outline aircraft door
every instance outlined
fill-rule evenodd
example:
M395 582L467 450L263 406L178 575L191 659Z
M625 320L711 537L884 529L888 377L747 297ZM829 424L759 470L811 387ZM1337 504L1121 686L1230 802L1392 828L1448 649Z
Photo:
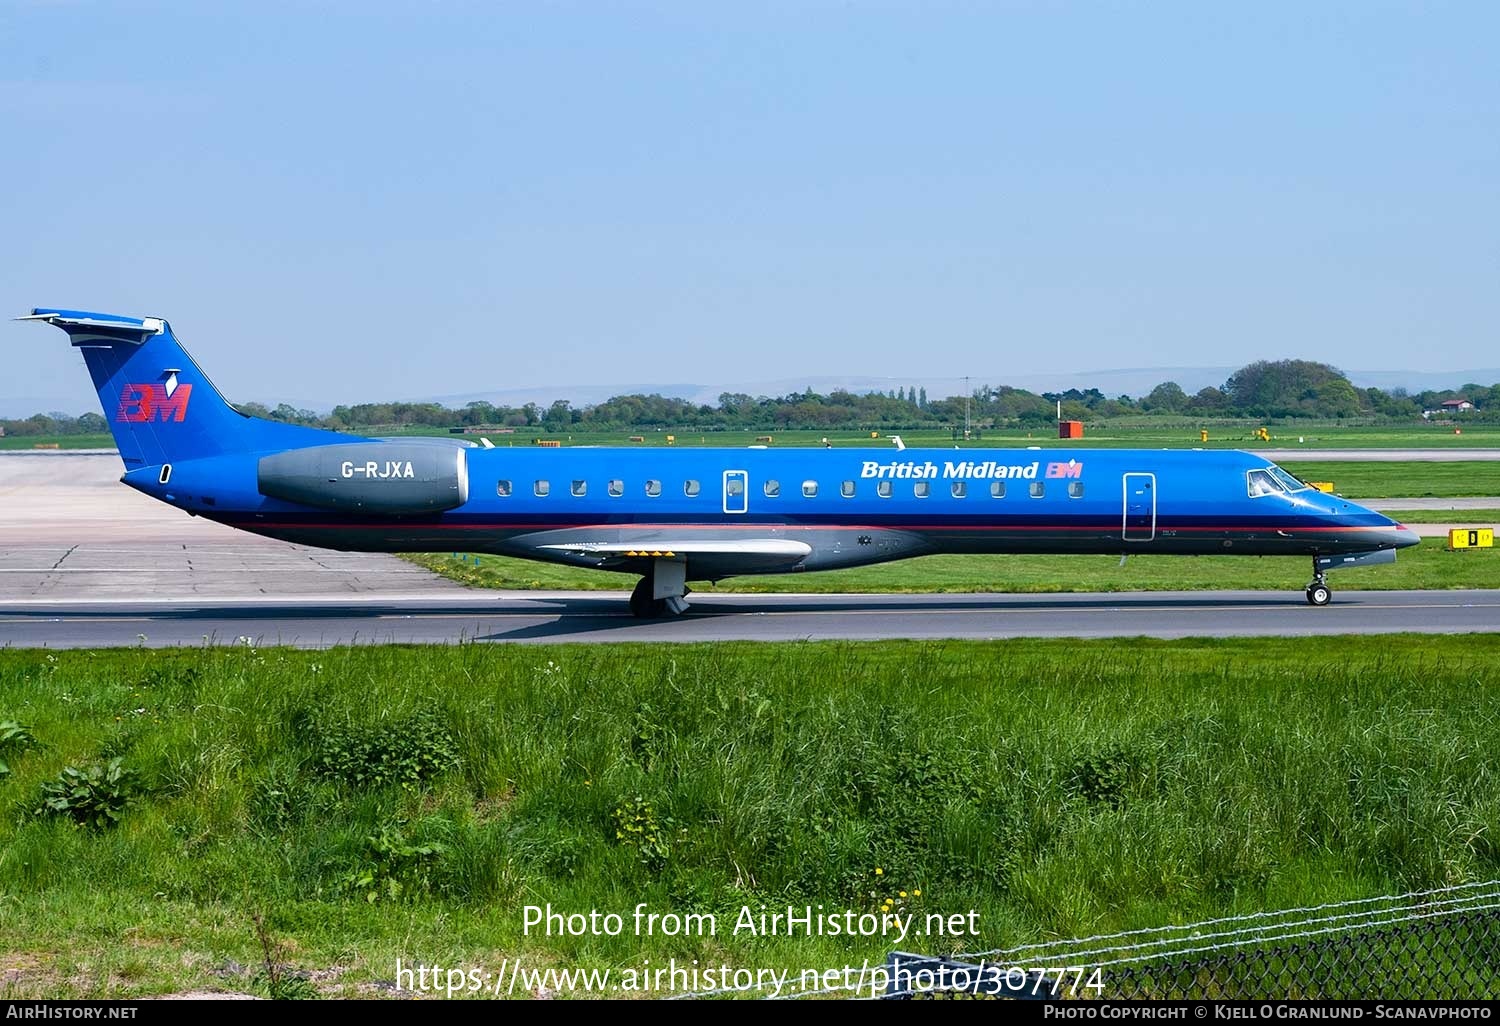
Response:
M1132 472L1123 475L1123 497L1122 540L1129 542L1147 542L1154 539L1156 524L1156 501L1155 474Z
M748 507L748 472L743 470L728 470L723 473L723 511L727 514L746 514Z

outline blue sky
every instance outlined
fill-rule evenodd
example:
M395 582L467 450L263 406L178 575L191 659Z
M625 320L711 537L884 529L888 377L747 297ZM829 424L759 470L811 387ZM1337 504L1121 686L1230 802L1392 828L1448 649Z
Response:
M977 378L1122 367L1227 365L1293 355L1364 369L1491 367L1500 303L1500 5L1427 3L544 3L253 3L0 3L1 313L50 304L166 317L230 397L347 400L435 395L537 385L750 381L845 374ZM34 393L79 412L94 405L83 367L58 334L5 323L2 398Z

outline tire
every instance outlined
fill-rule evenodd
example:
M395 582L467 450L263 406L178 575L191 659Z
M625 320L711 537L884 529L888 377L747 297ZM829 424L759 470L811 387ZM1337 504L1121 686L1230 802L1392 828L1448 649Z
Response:
M653 599L651 594L653 585L650 577L643 577L637 584L631 594L629 601L630 611L635 617L645 619L655 618L661 615L666 604L662 601Z
M1326 585L1314 584L1308 587L1306 594L1307 601L1312 605L1318 607L1327 606L1331 600L1331 591Z

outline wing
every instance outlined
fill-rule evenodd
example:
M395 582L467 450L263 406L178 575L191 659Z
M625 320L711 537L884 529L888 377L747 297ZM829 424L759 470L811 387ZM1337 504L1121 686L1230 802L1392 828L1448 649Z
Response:
M583 541L544 544L538 548L595 558L601 568L622 568L648 560L664 558L687 560L697 573L712 568L728 573L762 572L793 567L812 552L811 546L803 542L785 539L753 539L695 540L662 538L638 542L599 542Z

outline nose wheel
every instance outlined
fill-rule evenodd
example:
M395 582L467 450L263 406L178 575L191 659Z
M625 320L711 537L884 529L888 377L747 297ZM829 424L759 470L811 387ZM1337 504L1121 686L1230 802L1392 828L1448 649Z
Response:
M1331 589L1327 586L1324 576L1321 572L1316 572L1313 580L1307 587L1305 593L1307 601L1310 605L1318 607L1326 606L1330 603L1332 595Z

